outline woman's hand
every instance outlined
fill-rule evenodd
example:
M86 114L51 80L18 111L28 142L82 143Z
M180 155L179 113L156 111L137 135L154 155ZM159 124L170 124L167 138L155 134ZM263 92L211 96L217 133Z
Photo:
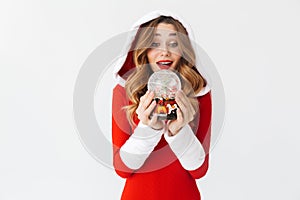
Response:
M189 99L184 93L184 92L180 90L175 95L175 100L179 107L176 111L177 113L177 119L172 121L168 121L168 124L167 122L169 132L171 132L171 135L176 135L180 130L180 129L193 120L196 113L196 111L192 105Z
M140 122L144 124L145 125L147 125L152 128L158 130L162 129L164 126L164 125L163 121L158 120L158 116L154 114L150 120L150 116L156 106L156 101L153 101L154 95L155 94L151 91L147 91L145 95L144 95L140 98L140 102L138 108L136 109L136 113Z

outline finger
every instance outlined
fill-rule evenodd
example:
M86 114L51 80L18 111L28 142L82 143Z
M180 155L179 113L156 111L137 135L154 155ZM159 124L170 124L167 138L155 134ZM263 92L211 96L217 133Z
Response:
M189 113L192 117L194 116L196 112L194 108L192 103L191 103L190 99L188 100L189 102L187 109Z
M141 106L142 106L145 100L148 96L149 95L149 91L147 89L147 91L142 97L141 95L140 102Z
M178 100L179 107L181 107L184 114L185 115L191 115L192 117L194 116L196 112L190 100L183 92L184 91L179 91L178 94L176 101L177 102Z
M154 114L151 119L150 122L150 124L156 124L158 120L158 115Z
M147 116L148 118L150 115L153 111L156 106L156 101L152 101L152 102L149 106L144 112L143 115Z
M160 121L158 115L156 114L155 113L150 121L150 126L155 129L158 130L160 130L164 128L164 124L163 121Z
M177 90L175 97L175 101L181 104L181 106L183 106L187 107L186 103L188 102L186 98L185 97L186 95L182 92L184 91L179 90L178 92Z
M187 108L185 104L182 99L182 97L181 99L178 95L177 99L175 99L176 102L183 113L187 113Z
M190 102L185 100L182 93L180 91L177 96L175 98L176 103L177 103L179 108L180 108L183 113L183 116L187 115L187 113L188 115L190 111L189 110L189 106Z
M179 92L179 97L188 109L193 110L195 110L191 102L191 98L186 95L181 89Z
M148 97L145 97L143 104L143 108L146 110L151 102L152 102L154 97L154 93L151 91L150 91L147 96Z
M196 109L192 106L194 105L191 105L192 115L193 119L194 118L196 114Z
M139 118L140 112L139 107L138 107L135 112L136 112L137 117Z
M180 108L177 108L176 112L177 114L177 119L179 122L183 122L184 121L183 116L183 114Z
M178 109L177 107L177 117L178 121L184 122L184 121L188 123L189 122L193 120L194 118L195 112L191 106L187 107L184 106L186 105L182 105L181 107L180 105Z
M139 105L138 106L136 110L136 114L139 116L145 109L144 108L144 104L145 98L147 98L149 91L147 91L140 99Z
M194 111L191 109L185 107L180 110L183 112L181 112L183 120L187 121L188 122L192 121L194 118Z

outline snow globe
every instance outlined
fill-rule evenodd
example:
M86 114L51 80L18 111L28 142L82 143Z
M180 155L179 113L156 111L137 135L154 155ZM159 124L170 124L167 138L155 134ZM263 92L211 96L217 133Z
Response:
M155 95L154 100L156 101L157 105L153 113L154 114L158 115L158 119L161 120L173 120L177 119L177 116L176 111L178 107L178 106L175 100L175 93L179 90L181 89L181 83L179 78L175 72L168 70L160 70L158 71L153 73L150 77L148 81L148 90L153 91Z

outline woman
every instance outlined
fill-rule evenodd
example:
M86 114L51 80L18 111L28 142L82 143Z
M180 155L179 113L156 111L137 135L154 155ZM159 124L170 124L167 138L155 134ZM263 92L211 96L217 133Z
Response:
M115 70L118 83L113 90L112 121L113 158L115 170L119 176L126 178L126 182L121 199L128 200L141 199L145 200L156 199L201 199L195 179L199 179L205 175L208 168L211 119L211 96L207 81L200 74L195 61L196 57L190 38L190 29L179 17L167 12L156 11L151 13L143 18L135 25L139 28L131 43L131 47L124 59L118 62ZM178 105L177 111L177 119L168 121L158 120L157 116L151 115L156 105L156 101L153 101L154 93L147 90L147 82L152 73L165 69L171 70L177 73L181 79L182 89L176 93L175 100Z

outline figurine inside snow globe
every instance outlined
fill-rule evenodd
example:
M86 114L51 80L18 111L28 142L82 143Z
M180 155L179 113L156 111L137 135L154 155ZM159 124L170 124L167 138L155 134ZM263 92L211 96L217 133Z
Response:
M159 70L161 71L154 72L150 77L148 81L148 90L149 90L153 91L155 95L154 99L157 103L157 105L153 113L157 115L159 120L173 120L177 118L176 109L177 111L178 106L175 100L175 93L179 90L181 89L181 83L179 78L176 73L173 72L169 70Z

